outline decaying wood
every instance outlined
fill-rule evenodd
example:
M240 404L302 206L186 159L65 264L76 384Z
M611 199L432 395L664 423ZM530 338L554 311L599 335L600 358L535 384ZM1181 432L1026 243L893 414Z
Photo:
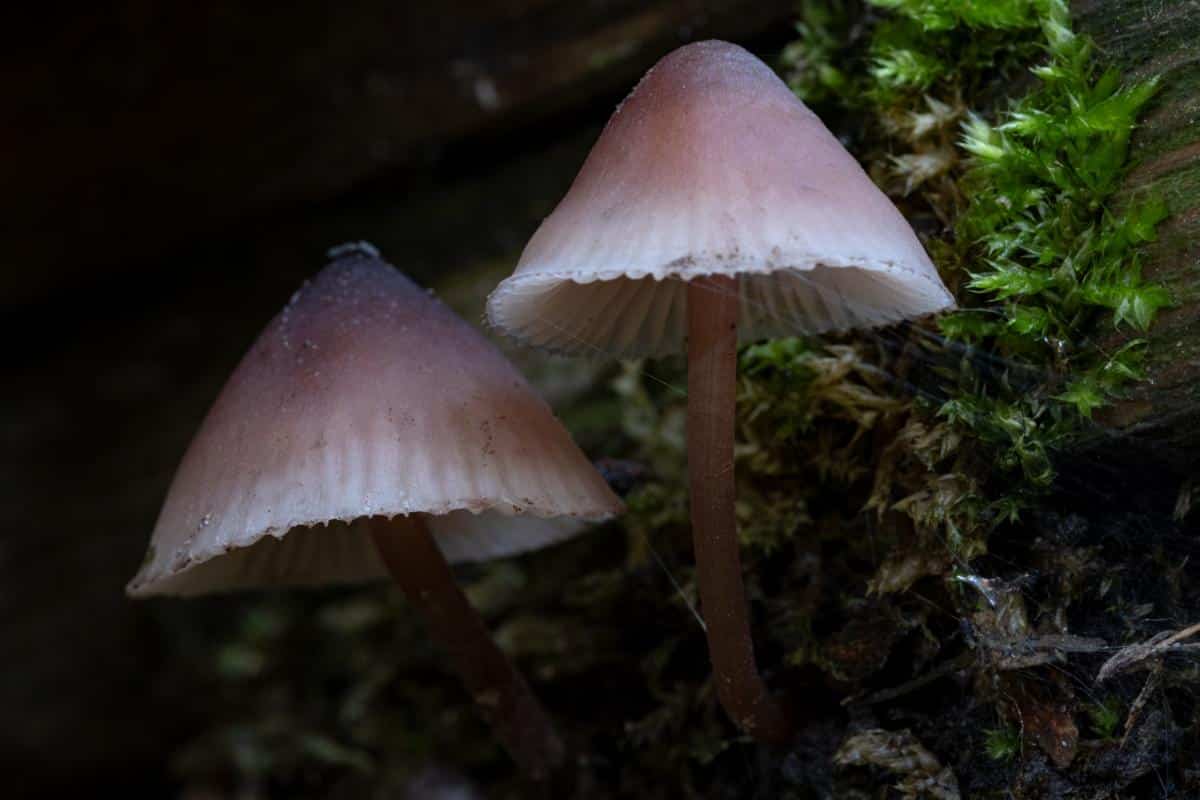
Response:
M233 1L161 5L118 1L81 6L68 13L27 4L7 18L0 40L0 96L4 97L0 171L6 261L21 268L0 270L0 307L41 298L67 282L151 266L174 247L267 216L288 214L368 182L387 181L408 167L429 163L449 142L506 132L538 137L538 126L558 111L583 108L598 96L619 94L665 51L695 37L745 38L794 13L792 0L615 0L596 4L547 0L396 2L370 0L350 6L309 1L268 10Z
M1157 661L1163 656L1180 650L1180 642L1200 632L1200 623L1175 632L1161 632L1145 642L1131 645L1119 651L1103 664L1097 675L1097 682L1103 682L1118 674L1150 660Z
M1165 311L1148 335L1148 380L1102 420L1113 438L1103 437L1096 448L1112 452L1114 439L1129 439L1140 445L1132 456L1164 462L1181 474L1195 469L1200 448L1200 124L1200 50L1200 6L1190 0L1147 2L1140 0L1086 0L1073 5L1085 29L1096 39L1103 57L1118 66L1132 80L1162 75L1163 86L1133 139L1131 154L1135 164L1127 180L1125 198L1151 192L1163 195L1172 214L1161 226L1158 240L1147 248L1143 265L1144 275L1169 285L1179 303L1176 308Z

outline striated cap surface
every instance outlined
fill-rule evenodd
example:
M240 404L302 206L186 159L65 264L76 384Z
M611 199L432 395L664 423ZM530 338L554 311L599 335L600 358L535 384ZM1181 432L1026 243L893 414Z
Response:
M127 588L131 595L184 594L260 586L355 581L387 574L361 521L367 517L421 513L449 561L480 560L536 548L578 533L586 523L619 514L622 506L543 401L494 347L441 303L365 248L348 251L302 287L260 336L229 379L192 442L178 470L154 530L146 562Z
M513 275L501 283L488 300L488 318L494 326L525 343L568 354L656 355L682 350L686 324L686 281L705 274L740 275L740 329L744 339L875 326L948 308L954 303L909 224L831 133L765 64L737 45L710 40L679 48L652 68L613 115L568 192L528 244Z

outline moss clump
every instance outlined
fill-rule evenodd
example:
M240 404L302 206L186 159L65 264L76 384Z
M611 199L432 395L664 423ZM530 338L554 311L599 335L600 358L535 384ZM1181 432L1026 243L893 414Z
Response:
M927 244L949 284L957 287L962 310L939 320L944 348L964 356L960 370L944 372L933 390L937 415L989 448L990 476L1009 487L981 516L993 522L1009 519L1054 481L1053 453L1080 433L1091 413L1141 377L1142 342L1136 338L1106 352L1094 343L1106 314L1115 326L1144 331L1171 298L1166 289L1141 279L1137 248L1152 239L1167 207L1158 197L1111 205L1127 169L1128 142L1140 112L1159 87L1155 80L1124 84L1116 70L1097 71L1090 42L1072 31L1067 6L1060 0L1002 0L986 3L876 0L872 5L889 13L863 26L863 9L850 5L809 5L823 32L785 51L790 81L802 97L838 107L862 131L880 131L860 141L872 172L916 220L927 220ZM837 40L858 52L857 79L841 77L835 95L814 59L837 52ZM1001 89L1016 83L1027 89L1017 101L996 100ZM978 498L964 496L964 510L979 518Z
M1018 728L1005 726L988 730L986 738L987 755L992 759L999 761L1007 761L1015 758L1020 754L1021 740Z

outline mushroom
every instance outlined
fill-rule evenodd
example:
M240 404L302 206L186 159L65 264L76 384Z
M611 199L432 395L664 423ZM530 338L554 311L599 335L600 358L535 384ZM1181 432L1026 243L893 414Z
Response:
M506 359L476 331L378 256L369 245L350 245L329 252L335 260L296 293L255 342L227 382L184 456L154 529L146 561L126 589L131 596L182 595L277 585L310 585L394 577L417 608L514 760L537 779L560 761L563 747L541 706L456 585L447 562L491 559L542 547L579 533L587 523L610 519L623 507L547 406Z
M727 711L748 733L767 742L788 737L788 718L768 694L755 662L736 538L733 457L737 341L880 325L949 308L954 303L909 224L823 124L765 64L737 45L707 40L677 49L655 65L614 113L565 197L531 238L515 270L488 298L490 324L524 343L567 354L604 353L619 356L651 356L686 350L688 361L688 439L691 510L700 594L719 698Z

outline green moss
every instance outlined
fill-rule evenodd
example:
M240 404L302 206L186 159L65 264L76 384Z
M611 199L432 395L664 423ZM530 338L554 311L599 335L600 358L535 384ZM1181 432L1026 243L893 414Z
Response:
M1125 716L1119 702L1113 698L1108 699L1090 704L1086 709L1092 730L1098 739L1115 739Z
M1126 82L1116 70L1097 71L1091 42L1073 32L1067 8L1062 0L1005 0L995 3L965 4L932 0L873 0L874 7L888 10L866 37L871 59L849 79L859 82L842 109L879 122L862 126L887 132L880 142L865 141L869 169L912 215L930 214L942 222L942 232L925 242L950 284L956 288L962 310L940 319L941 334L1001 358L1008 379L981 376L967 359L956 376L943 375L937 414L988 447L993 456L983 481L1004 482L1008 499L1024 506L1029 495L1054 483L1053 457L1098 409L1139 380L1143 347L1135 340L1114 351L1101 351L1091 342L1105 324L1144 332L1174 299L1167 287L1143 279L1138 251L1153 240L1173 197L1185 197L1191 187L1167 188L1117 203L1115 196L1128 170L1129 141L1140 114L1159 88L1157 79ZM1029 89L1019 99L988 109L996 85L1025 70ZM963 496L965 516L996 521L1013 514L981 513L976 498ZM791 84L804 89L807 61L788 61ZM818 18L837 30L838 14L829 5ZM952 502L943 523L962 528ZM936 171L917 172L934 154L939 161Z
M1002 727L989 730L986 733L985 745L989 758L999 761L1008 761L1013 759L1020 753L1021 745L1021 738L1019 729L1012 727Z

